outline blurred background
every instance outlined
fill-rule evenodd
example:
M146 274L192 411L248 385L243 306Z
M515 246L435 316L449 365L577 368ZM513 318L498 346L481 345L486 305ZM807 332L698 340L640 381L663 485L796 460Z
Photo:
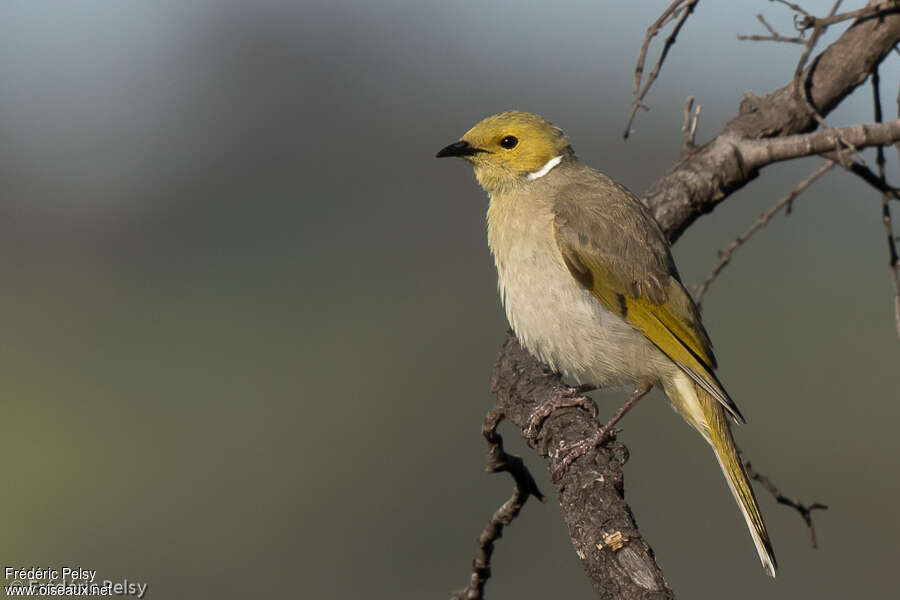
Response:
M240 2L19 2L0 6L0 376L4 389L0 438L6 492L0 496L3 566L96 568L100 579L148 582L148 598L218 597L444 598L467 582L477 534L512 488L507 476L485 475L481 421L490 404L489 377L506 328L485 237L486 199L465 163L433 158L483 116L513 108L541 113L566 130L580 157L641 193L674 162L681 145L681 107L689 94L703 106L697 141L716 134L748 90L761 95L788 82L802 47L737 41L735 33L761 33L753 14L762 11L783 34L791 33L791 12L770 2L702 2L681 33L629 141L622 140L634 65L645 29L669 2L572 1L563 3L362 1ZM630 446L626 495L673 588L683 598L884 597L896 592L895 563L900 550L898 354L879 195L843 173L833 171L743 249L705 298L705 319L716 345L722 376L749 421L736 435L755 465L790 495L831 506L815 515L820 547L813 551L800 516L758 491L781 566L777 581L767 579L711 453L656 392L627 418L620 439ZM551 495L550 502L529 504L497 545L489 597L592 597ZM686 283L699 283L715 263L716 253L819 164L808 159L775 166L688 230L674 250ZM828 119L835 126L872 120L870 89L865 86ZM886 111L893 117L900 61L891 55L882 70ZM524 455L546 493L553 491L542 463L506 428L508 447ZM605 415L621 405L622 393L596 394ZM805 8L825 13L832 2L808 2Z

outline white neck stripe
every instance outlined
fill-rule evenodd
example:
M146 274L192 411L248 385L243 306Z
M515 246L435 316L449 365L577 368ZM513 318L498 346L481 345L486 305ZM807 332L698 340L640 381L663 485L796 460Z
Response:
M551 159L539 170L528 174L527 177L528 180L535 180L542 177L548 173L556 166L560 163L563 157L560 155Z

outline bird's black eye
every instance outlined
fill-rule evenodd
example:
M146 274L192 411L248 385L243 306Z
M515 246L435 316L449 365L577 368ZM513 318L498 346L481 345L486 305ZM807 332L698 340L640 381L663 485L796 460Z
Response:
M510 135L503 138L500 142L500 146L506 149L511 149L515 147L518 143L518 139L515 137Z

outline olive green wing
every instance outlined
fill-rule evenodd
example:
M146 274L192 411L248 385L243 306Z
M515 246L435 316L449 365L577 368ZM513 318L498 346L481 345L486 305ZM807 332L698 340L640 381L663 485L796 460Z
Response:
M578 186L565 190L567 202L556 202L553 222L555 238L563 260L573 277L608 309L640 331L698 384L708 391L739 421L744 422L743 417L714 374L716 363L711 344L695 304L681 283L664 234L644 206L626 189L609 180L592 186Z

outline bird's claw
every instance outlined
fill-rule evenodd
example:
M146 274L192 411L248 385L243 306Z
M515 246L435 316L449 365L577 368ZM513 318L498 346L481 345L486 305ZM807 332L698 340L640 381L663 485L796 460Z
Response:
M562 392L557 392L551 399L536 406L529 415L526 422L525 437L530 443L534 443L539 434L541 428L548 417L558 409L572 407L580 407L590 412L592 416L596 419L598 412L598 408L591 398L584 395L586 391L591 391L595 387L582 385Z
M606 424L589 437L560 448L556 455L557 459L557 463L551 470L551 478L555 483L567 472L570 465L579 458L590 452L608 440L614 438L621 430L612 426L612 424Z

